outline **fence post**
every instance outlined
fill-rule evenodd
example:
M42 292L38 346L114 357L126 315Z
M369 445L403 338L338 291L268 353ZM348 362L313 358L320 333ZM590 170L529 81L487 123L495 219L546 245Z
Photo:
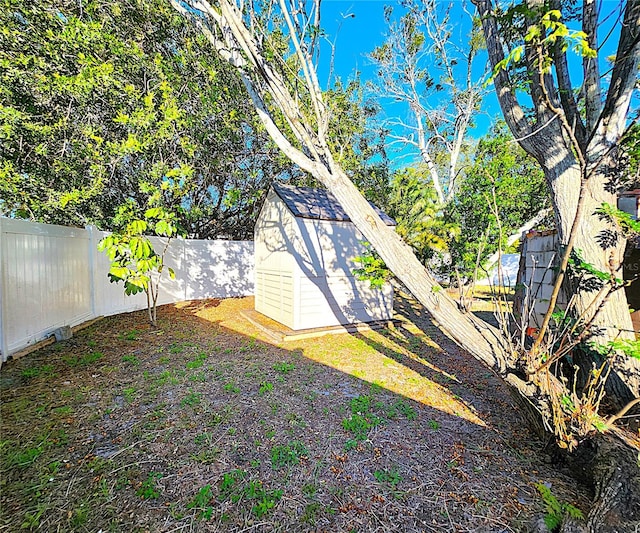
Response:
M0 365L7 360L9 355L8 350L8 342L5 319L7 315L5 310L6 300L4 265L6 252L5 247L6 240L3 233L3 218L0 216L0 351L2 352L2 356L0 360Z
M90 273L89 278L90 288L89 286L90 294L91 310L92 318L97 317L96 306L96 285L95 281L96 273L96 260L97 246L95 232L96 228L92 225L87 225L85 228L88 233L89 238L88 241L88 257L89 271Z

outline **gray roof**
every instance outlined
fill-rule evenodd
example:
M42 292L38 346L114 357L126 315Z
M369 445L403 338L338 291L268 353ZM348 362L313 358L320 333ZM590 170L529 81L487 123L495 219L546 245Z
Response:
M281 183L273 183L273 188L276 193L284 202L293 215L297 217L330 221L338 221L351 222L350 218L335 197L330 191L322 189L307 187L298 187ZM381 210L373 204L369 202L385 224L389 226L395 226L396 222Z

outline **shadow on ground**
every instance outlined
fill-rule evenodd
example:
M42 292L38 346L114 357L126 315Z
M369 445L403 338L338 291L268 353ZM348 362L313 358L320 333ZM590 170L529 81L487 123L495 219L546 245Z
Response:
M144 311L106 318L70 340L43 349L2 367L2 413L0 527L8 530L121 531L531 531L544 512L534 483L546 483L560 500L584 506L584 491L545 462L497 380L432 326L420 308L402 301L397 308L408 318L403 327L357 335L340 335L275 346L239 316L241 310L252 306L252 298L184 303L160 308L158 329L147 326Z

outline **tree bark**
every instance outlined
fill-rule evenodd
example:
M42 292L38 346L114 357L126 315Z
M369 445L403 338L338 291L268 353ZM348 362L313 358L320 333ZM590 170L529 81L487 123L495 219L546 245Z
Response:
M508 73L502 68L495 77L494 83L503 114L513 134L522 137L520 144L542 166L550 190L560 242L567 245L575 217L581 185L585 182L583 217L579 224L574 245L585 261L596 269L621 279L624 248L624 240L619 236L617 242L604 246L602 238L608 228L606 222L599 219L595 212L604 202L616 206L616 200L611 183L611 172L615 170L612 148L616 146L623 132L634 79L631 69L636 73L640 59L639 43L640 0L632 0L625 11L625 20L618 51L618 57L603 113L594 122L591 141L588 146L581 145L571 131L576 132L566 118L571 116L571 109L558 109L551 78L539 72L533 43L529 44L527 52L531 69L532 94L539 126L536 130L527 122L514 95ZM633 339L633 329L625 295L620 289L598 306L593 305L594 294L580 290L575 297L575 315L591 323L601 334L590 340L603 344L618 338ZM619 397L618 405L640 395L640 361L615 352L610 364L617 375L609 379L608 392ZM494 67L504 56L501 39L491 0L474 0L482 19L483 29L491 63ZM593 32L593 13L588 5L586 27ZM587 63L592 73L594 65ZM561 63L560 70L567 66ZM591 96L600 90L594 89ZM581 169L580 160L585 162Z
M616 199L614 194L607 191L605 181L609 179L603 172L595 172L586 183L583 222L579 225L574 246L584 260L599 271L606 272L619 279L623 278L623 263L625 239L618 239L617 245L604 248L600 239L602 233L608 230L607 223L599 219L595 212L604 202L615 206ZM597 293L573 288L575 315L591 325L596 334L588 339L601 344L618 339L634 339L633 327L624 291L618 290L612 293L602 305L593 305ZM577 193L580 187L581 172L577 163L570 152L556 149L552 157L547 158L543 167L548 184L551 190L560 242L566 244L576 211ZM611 376L606 391L619 399L618 404L623 404L640 395L640 361L617 352L612 352L611 365L617 376Z
M638 449L631 447L614 434L597 434L586 440L573 454L560 453L563 461L568 465L574 474L594 489L593 504L588 514L583 530L592 533L616 533L640 531L640 469L638 465ZM569 521L562 530L568 532Z

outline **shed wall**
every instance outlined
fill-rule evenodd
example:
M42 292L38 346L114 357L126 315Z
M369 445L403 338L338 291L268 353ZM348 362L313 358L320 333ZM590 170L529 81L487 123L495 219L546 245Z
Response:
M392 315L393 290L389 284L382 289L372 289L368 281L358 281L353 274L353 269L359 266L354 258L365 253L364 237L351 222L343 222L295 218L301 239L295 241L298 273L297 277L296 296L299 307L294 319L294 329L302 329L390 319Z
M390 285L373 290L366 281L362 282L355 279L351 271L358 266L354 259L365 251L362 235L351 222L339 222L295 217L275 192L271 191L265 202L255 227L256 267L256 280L255 307L257 311L295 330L391 319L393 311L393 291Z
M255 310L291 328L294 327L295 304L294 291L294 272L295 268L293 239L299 238L296 229L295 219L272 189L267 196L255 226Z
M390 283L379 289L372 289L367 281L361 282L352 277L334 275L311 278L300 278L299 285L299 312L295 319L295 329L303 329L391 319L393 312L393 290Z

